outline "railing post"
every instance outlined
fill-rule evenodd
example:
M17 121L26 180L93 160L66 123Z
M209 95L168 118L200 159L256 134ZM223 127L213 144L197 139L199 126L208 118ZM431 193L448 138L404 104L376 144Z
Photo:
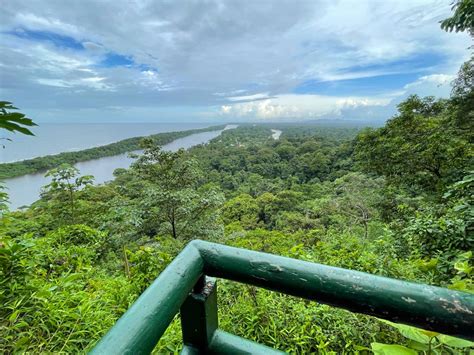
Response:
M184 344L183 353L194 353L205 352L208 348L215 331L218 327L217 302L217 284L215 279L203 275L196 285L193 291L186 299L182 305L180 310L183 341Z

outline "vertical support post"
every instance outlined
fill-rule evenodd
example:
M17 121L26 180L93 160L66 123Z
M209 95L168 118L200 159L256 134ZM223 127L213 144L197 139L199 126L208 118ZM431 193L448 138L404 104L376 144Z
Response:
M215 331L218 327L217 302L217 286L216 279L208 277L203 275L196 285L192 293L186 299L182 305L180 311L183 342L188 351L190 346L194 351L193 353L205 352L208 348Z

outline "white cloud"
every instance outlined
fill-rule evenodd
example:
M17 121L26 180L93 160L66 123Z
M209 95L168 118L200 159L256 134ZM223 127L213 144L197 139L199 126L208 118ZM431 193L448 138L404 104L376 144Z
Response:
M413 88L421 85L428 84L433 84L437 86L449 86L452 82L455 79L456 75L444 74L433 74L429 75L423 76L416 81L412 83L405 85L405 89Z
M103 81L107 78L103 77L87 77L89 78L84 78L80 79L75 83L77 83L81 84L87 87L93 88L97 90L102 90L109 91L114 90L112 86Z
M81 87L88 88L105 91L112 91L113 87L103 82L106 79L103 77L86 77L88 78L83 78L69 81L65 80L58 79L38 78L37 80L39 84L50 86L65 88Z
M2 28L8 29L7 25L19 25L30 29L55 32L70 35L78 35L81 31L77 26L54 17L50 15L42 16L31 12L31 8L25 7L22 10L18 11L12 16L1 22L3 24ZM43 7L43 12L48 12L47 8ZM37 5L42 5L38 3Z
M229 105L222 105L221 108L222 113L227 114L231 113L233 108L233 106Z
M267 93L257 93L257 94L241 96L237 96L227 97L227 100L234 102L241 101L249 101L265 99L269 97L269 94Z
M40 78L36 80L39 82L37 83L43 84L41 85L60 87L65 87L63 88L72 87L68 83L63 80L59 79L54 79Z
M150 70L145 70L141 72L141 76L138 80L141 85L157 91L166 91L173 90L173 86L164 82L156 71Z
M403 88L395 92L394 93L393 97L398 97L399 99L404 98L410 94L416 94L419 96L421 96L449 97L452 87L451 85L456 76L455 74L451 74L437 73L438 74L433 74L422 76L413 82L407 84L403 86Z
M385 101L412 90L429 91L444 79L435 75L452 75L468 53L468 35L441 32L438 21L450 14L450 3L444 0L381 1L359 0L356 6L350 2L329 0L305 1L282 0L274 3L263 1L246 2L245 6L233 1L205 1L168 2L137 0L132 2L124 0L110 1L85 0L73 2L55 1L16 0L3 2L0 17L0 79L4 96L23 108L73 111L85 105L97 109L125 105L156 109L174 107L188 115L187 107L222 107L222 117L230 117L234 114L244 117L319 117L326 114L343 115L347 111L386 107ZM291 95L295 88L307 80L322 81L336 81L405 73L418 73L423 76L417 82L383 93L383 97L367 97L357 92L332 97L319 95ZM51 41L20 38L9 33L23 29L72 37L86 49L81 50L54 45ZM108 67L100 64L108 52L134 59L135 65ZM414 64L420 56L438 59L428 63Z
M363 107L386 106L391 102L391 98L347 97L340 97L317 95L298 95L289 94L285 95L279 95L274 98L250 102L238 103L231 105L225 105L221 106L221 114L233 117L252 119L256 118L261 119L312 119L328 115L339 116L343 110L352 109Z

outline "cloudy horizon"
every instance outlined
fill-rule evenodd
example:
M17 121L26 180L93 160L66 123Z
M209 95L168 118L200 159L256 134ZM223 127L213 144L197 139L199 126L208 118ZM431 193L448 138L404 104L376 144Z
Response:
M450 85L463 61L469 57L469 35L446 33L439 28L439 21L451 15L451 2L439 0L395 1L257 1L253 2L231 1L172 2L164 1L18 1L3 2L0 25L0 77L1 99L11 101L38 122L141 122L200 121L205 122L270 121L299 121L321 119L384 120L393 115L397 103L410 94L449 96Z

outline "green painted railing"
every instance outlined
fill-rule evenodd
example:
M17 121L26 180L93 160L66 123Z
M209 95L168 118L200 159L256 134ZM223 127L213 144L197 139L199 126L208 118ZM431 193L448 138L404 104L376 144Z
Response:
M212 277L224 278L343 308L348 310L447 334L458 337L474 340L474 295L442 288L392 279L359 272L252 251L197 240L188 244L183 250L100 341L93 350L92 354L143 354L150 353L176 314L180 311L184 346L181 354L218 353L236 353L269 354L281 352L225 332L218 329L216 283Z

